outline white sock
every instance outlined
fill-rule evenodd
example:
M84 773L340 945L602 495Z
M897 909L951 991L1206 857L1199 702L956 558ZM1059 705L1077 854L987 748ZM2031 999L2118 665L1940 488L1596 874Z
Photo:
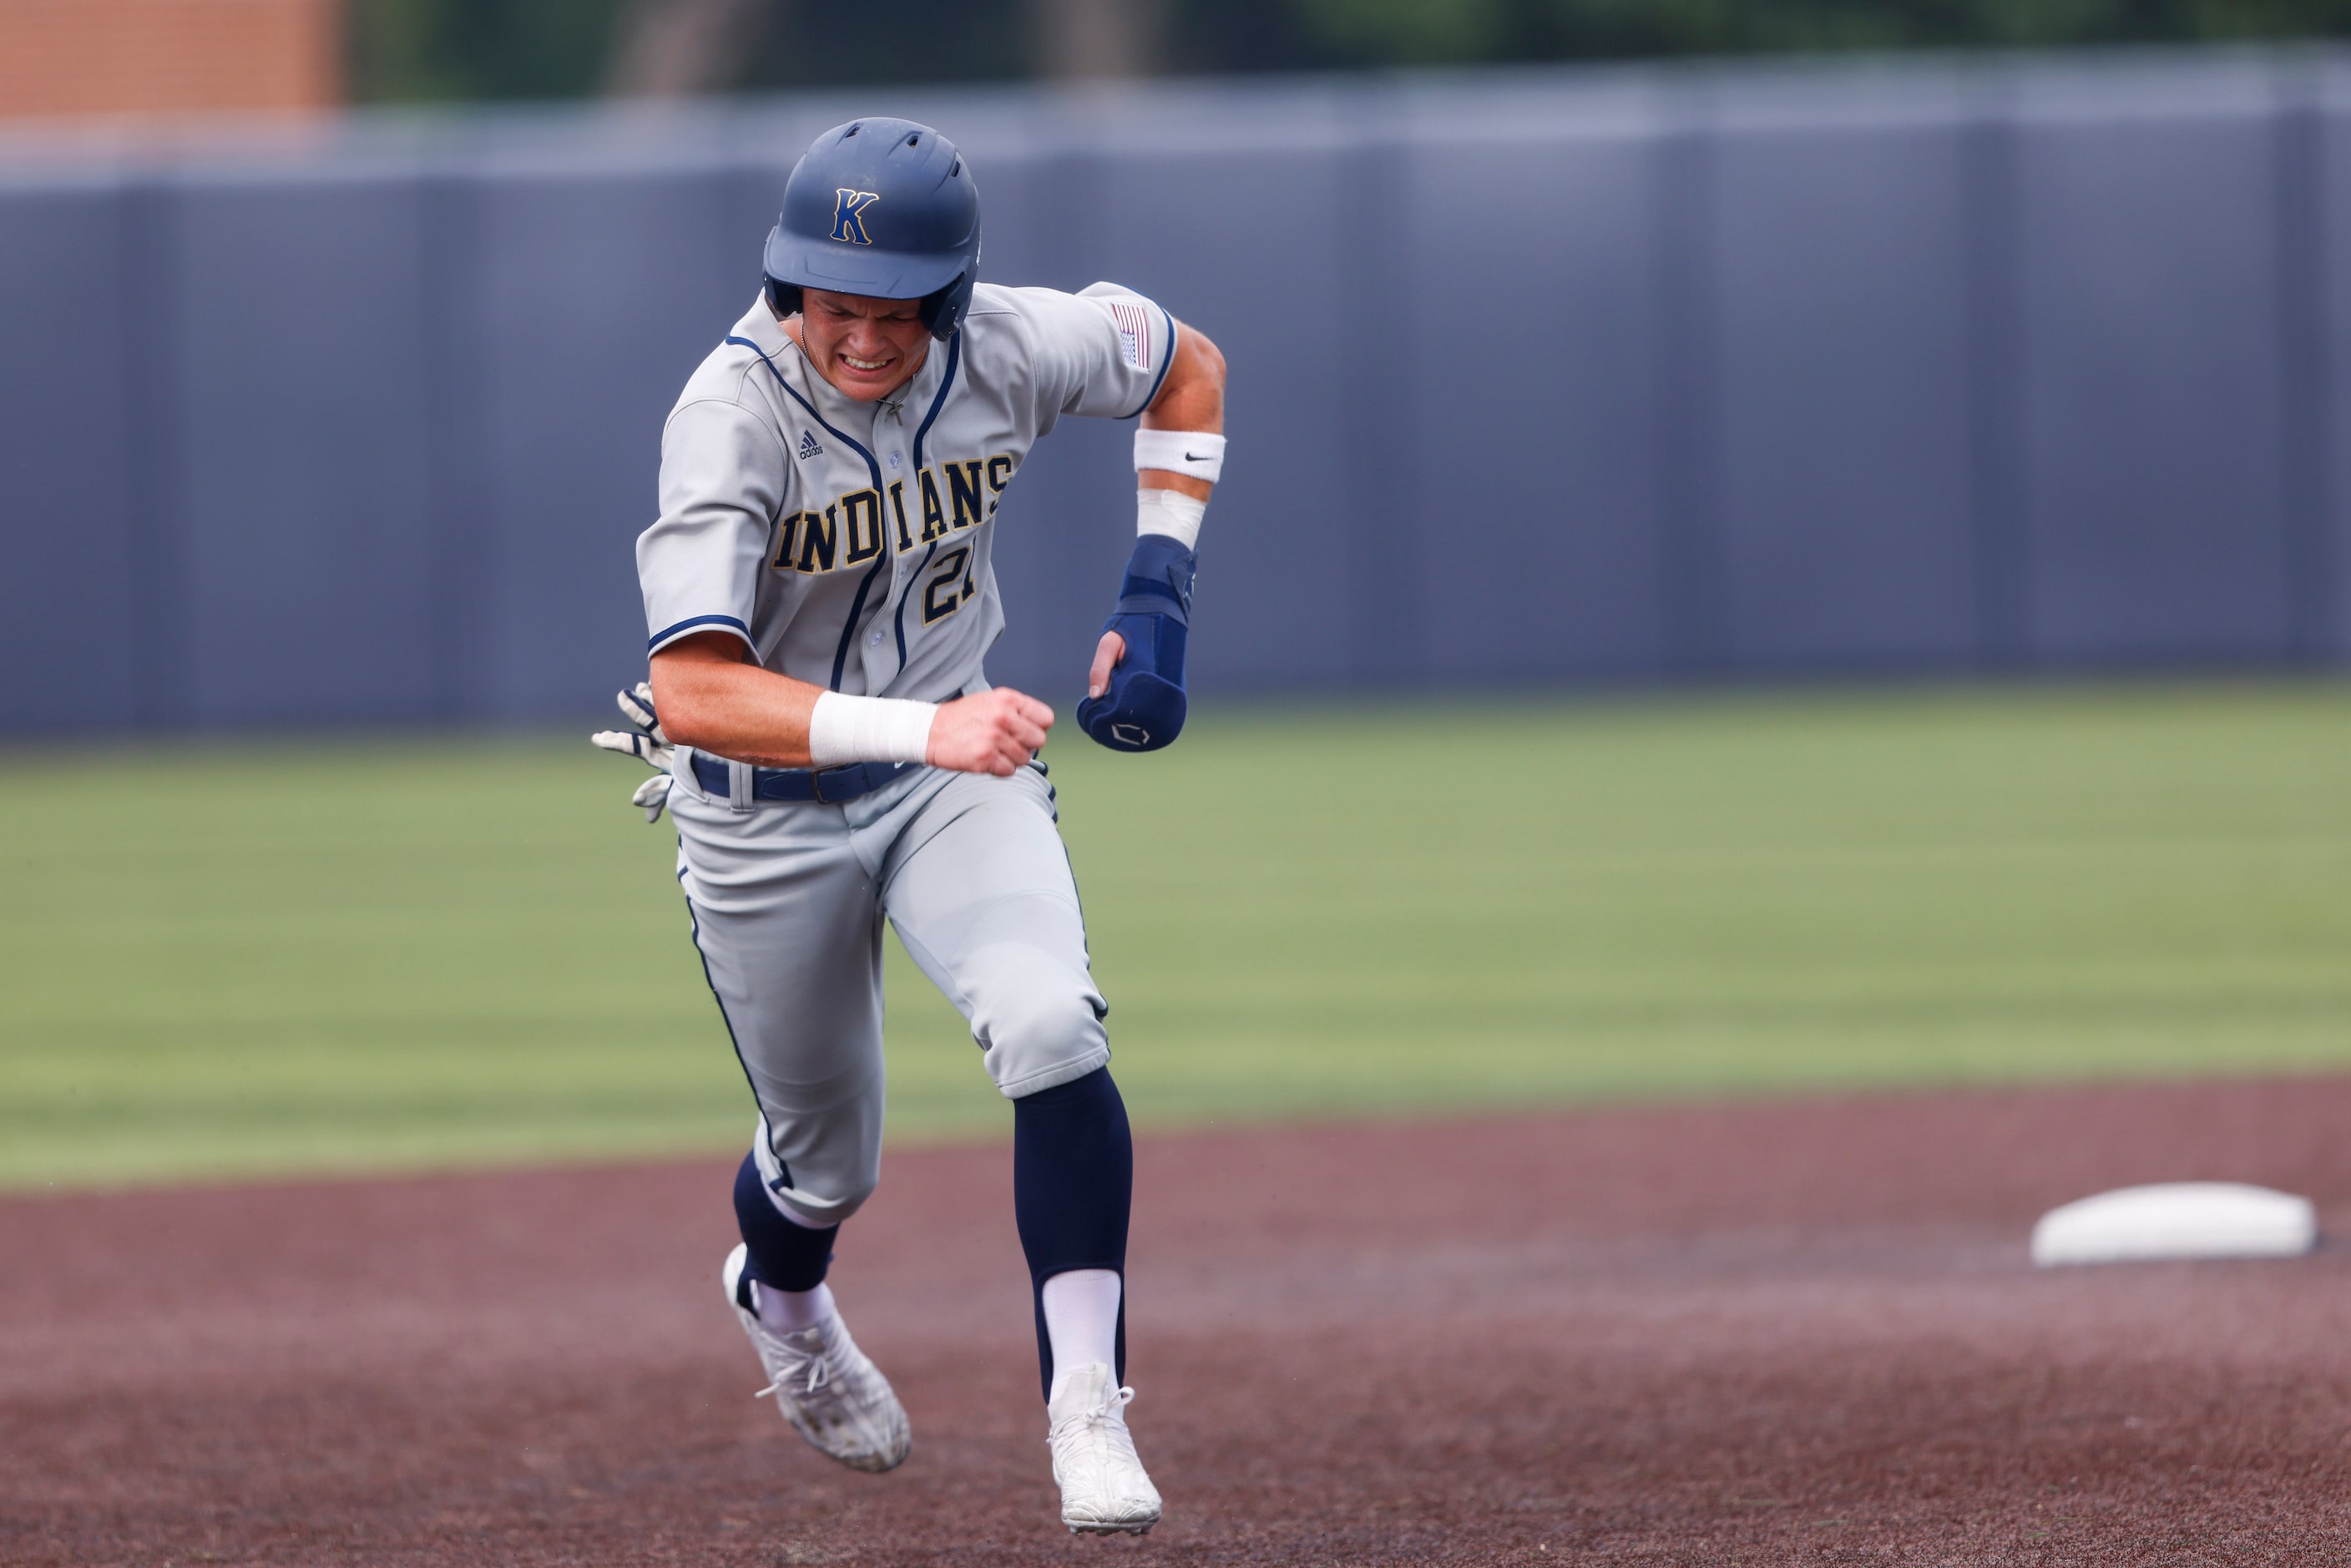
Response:
M835 1304L828 1285L821 1282L810 1291L793 1291L772 1288L755 1281L754 1298L761 1322L774 1332L786 1334L809 1329L836 1315Z
M1093 1269L1063 1271L1048 1278L1041 1290L1041 1302L1055 1369L1050 1398L1059 1398L1069 1378L1078 1370L1096 1363L1116 1368L1116 1331L1122 1294L1122 1277L1114 1270Z

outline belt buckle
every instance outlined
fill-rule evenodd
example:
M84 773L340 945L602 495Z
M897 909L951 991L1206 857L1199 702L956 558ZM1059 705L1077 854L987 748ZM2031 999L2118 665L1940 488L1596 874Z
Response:
M829 775L859 774L861 778L852 782L862 783L865 763L856 762L811 771L810 778L813 798L818 803L839 804L856 798L864 790L852 789L852 792L836 799L826 794L825 780Z

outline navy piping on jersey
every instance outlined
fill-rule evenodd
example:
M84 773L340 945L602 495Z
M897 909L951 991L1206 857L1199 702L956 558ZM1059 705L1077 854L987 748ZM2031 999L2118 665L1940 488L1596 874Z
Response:
M1170 313L1154 301L1155 308L1159 308L1167 327L1167 348L1158 372L1146 397L1135 411L1123 418L1136 418L1148 409L1156 398L1172 366L1177 349L1178 329Z
M891 559L891 554L886 550L877 556L874 563L859 584L838 644L830 684L831 690L840 691L847 656L855 640L863 609L874 580Z
M747 643L752 641L747 626L738 619L729 615L711 614L689 618L675 623L653 635L648 641L648 653L658 651L665 643L696 627L707 626L722 628L735 632Z
M789 385L764 350L752 340L731 333L723 341L750 347L770 371L779 387L824 429L855 451L866 462L876 496L883 491L880 465L870 450L823 418L809 401ZM837 649L830 683L831 690L839 691L848 653L854 642L862 611L875 576L890 559L890 552L883 550L858 585Z
M939 388L927 413L919 424L913 444L913 465L919 472L925 465L924 450L926 434L941 412L957 372L961 338L959 330L949 341L946 365ZM927 548L925 557L900 592L894 617L894 632L899 667L902 673L907 661L907 647L904 622L905 601L938 549L935 539Z
M927 548L925 557L910 577L906 587L901 591L894 619L897 654L902 673L907 658L907 651L904 622L905 605L922 574L927 568L937 549L937 541L934 540Z
M938 417L957 373L961 340L959 330L949 341L946 364L940 386L928 411L919 424L914 441L914 465L918 471L924 464L924 444L928 431Z

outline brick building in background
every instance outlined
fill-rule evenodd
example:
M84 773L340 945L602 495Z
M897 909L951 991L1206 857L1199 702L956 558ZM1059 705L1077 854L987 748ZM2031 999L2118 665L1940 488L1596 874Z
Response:
M340 0L0 0L0 118L175 115L195 113L313 113L338 107L344 98Z

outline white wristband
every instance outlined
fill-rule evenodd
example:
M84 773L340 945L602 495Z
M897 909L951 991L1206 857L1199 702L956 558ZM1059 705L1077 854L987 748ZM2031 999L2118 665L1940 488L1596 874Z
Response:
M926 758L927 740L938 705L911 700L852 696L829 691L819 695L810 719L809 744L812 766L820 768L862 761L922 764Z
M1196 549L1207 503L1173 490L1143 486L1137 493L1137 536L1155 533L1175 538L1188 549Z
M1134 438L1134 465L1137 470L1153 469L1175 473L1213 484L1219 480L1227 440L1222 434L1137 428Z

